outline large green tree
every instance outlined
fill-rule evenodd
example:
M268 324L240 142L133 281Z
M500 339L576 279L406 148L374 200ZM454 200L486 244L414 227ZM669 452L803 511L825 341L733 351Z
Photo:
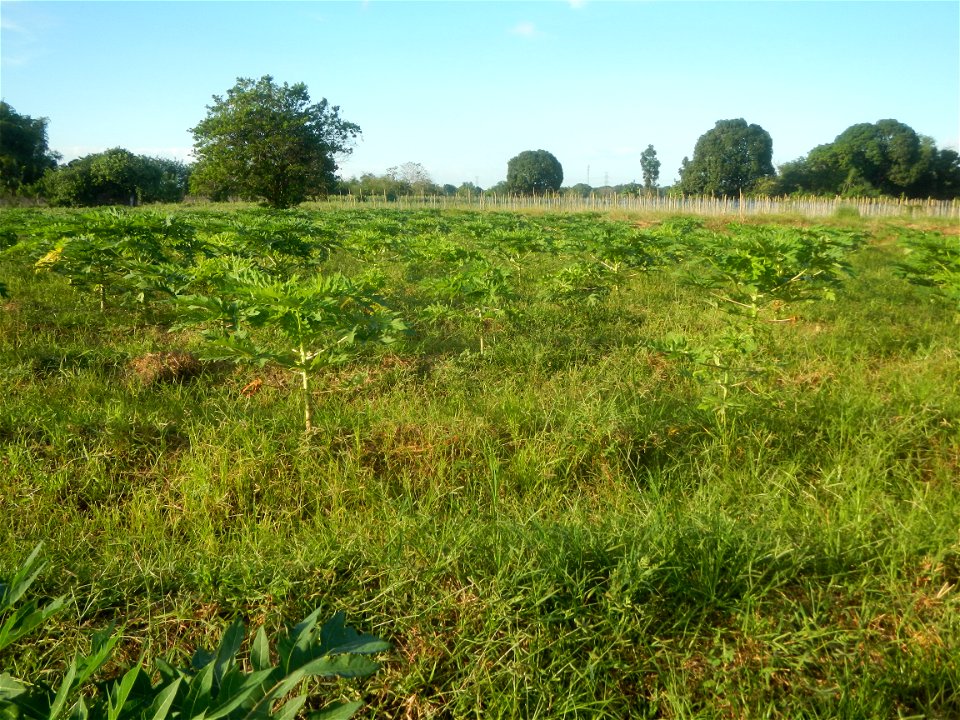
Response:
M948 198L957 197L960 190L960 165L956 151L937 148L932 138L920 135L909 126L896 120L888 119L872 123L860 123L849 127L831 143L816 147L805 157L781 166L779 188L781 192L792 193L835 194L850 196L895 196Z
M270 75L258 79L238 78L236 85L228 91L226 97L215 96L206 116L193 130L196 164L191 187L195 192L217 198L235 195L248 199L259 199L275 209L291 207L310 197L322 196L333 190L336 180L337 156L351 152L352 141L360 134L360 127L340 118L339 107L329 105L326 98L312 104L305 83L277 85Z
M685 163L681 170L680 186L684 193L716 196L733 196L754 190L760 181L774 176L775 172L772 163L772 138L760 125L748 124L743 119L717 120L715 127L700 137L695 146L693 159Z
M48 119L44 118L35 118L17 113L13 107L4 101L0 101L0 184L6 193L17 194L25 187L38 181L46 171L55 167L59 156L48 149L47 130Z
M509 192L526 195L536 195L559 190L563 180L563 170L561 164L554 155L545 150L528 151L520 153L508 162L507 177L506 181Z
M190 168L179 161L138 155L122 148L114 148L100 153L96 153L79 158L47 174L42 182L43 193L51 205L68 206L127 205L156 202L178 202L183 199L188 187Z

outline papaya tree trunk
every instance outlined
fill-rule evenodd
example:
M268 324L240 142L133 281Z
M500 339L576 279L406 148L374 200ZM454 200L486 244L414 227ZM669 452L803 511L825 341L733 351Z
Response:
M305 434L310 435L313 429L312 404L310 395L309 380L309 376L306 370L301 371L304 403Z
M307 360L306 353L302 344L299 348L301 367L300 371L302 380L302 390L304 406L305 435L309 436L312 432L313 426L312 405L310 391L309 374L306 365Z

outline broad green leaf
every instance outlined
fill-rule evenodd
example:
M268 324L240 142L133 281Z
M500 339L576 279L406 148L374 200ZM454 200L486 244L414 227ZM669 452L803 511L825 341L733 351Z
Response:
M305 676L311 676L315 675L324 677L337 676L346 678L367 676L377 671L380 666L376 661L364 656L345 654L318 658L307 663L300 669Z
M307 695L300 695L290 699L285 703L275 712L272 715L273 720L293 720L301 710L307 699Z
M189 682L187 689L187 693L182 705L182 712L186 717L195 718L203 717L212 705L213 699L212 692L213 688L214 666L212 662L208 662Z
M0 613L10 609L19 600L43 569L44 563L35 563L42 547L42 543L38 543L9 582L0 582Z
M312 713L308 716L310 720L347 720L353 716L363 705L362 701L352 701L332 704L320 711Z
M271 668L270 649L269 644L264 627L262 625L258 630L253 641L250 654L251 665L255 671L265 670Z
M72 660L50 707L49 714L49 720L55 720L65 708L68 697L73 689L73 685L77 670L76 663L76 659Z
M270 676L273 670L271 668L252 673L243 677L242 682L238 687L231 687L229 692L219 693L224 697L218 697L219 704L207 711L205 717L209 720L213 720L224 717L259 693L261 686Z
M62 608L64 604L64 597L55 599L43 607L38 609L34 600L19 608L12 614L6 618L0 627L0 649L6 647L18 639L30 633Z
M77 667L76 683L81 686L108 661L121 637L121 632L114 633L111 626L94 634L91 644L92 650L90 655L81 657Z
M0 700L8 700L21 695L27 691L27 686L7 673L4 673L0 675Z
M69 720L87 720L89 713L86 703L83 697L81 696L71 709L71 710L68 716Z
M141 671L141 660L134 664L122 677L119 683L113 683L108 690L107 699L107 720L118 720L121 714Z
M223 635L220 645L216 653L214 675L214 687L219 687L223 675L227 668L233 663L243 641L245 629L241 619L237 618L228 628Z
M156 696L153 702L144 715L144 720L164 720L166 719L175 700L182 681L179 677L161 690Z

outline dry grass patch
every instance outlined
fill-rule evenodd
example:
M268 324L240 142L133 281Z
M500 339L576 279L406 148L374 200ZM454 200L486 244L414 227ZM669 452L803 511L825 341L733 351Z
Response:
M201 373L204 367L203 363L192 353L184 351L165 351L159 352L147 353L132 359L128 365L129 370L143 385L148 386L160 383L184 382L195 377Z

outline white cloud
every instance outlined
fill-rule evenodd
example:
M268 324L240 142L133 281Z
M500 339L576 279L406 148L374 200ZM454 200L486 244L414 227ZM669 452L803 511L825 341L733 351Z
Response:
M27 32L24 28L5 17L0 16L0 29L11 32L23 34L27 34Z
M568 3L572 9L579 9L584 7L586 3L586 0L568 0Z
M524 37L532 37L538 34L536 27L532 22L526 21L519 23L510 29L509 33Z

